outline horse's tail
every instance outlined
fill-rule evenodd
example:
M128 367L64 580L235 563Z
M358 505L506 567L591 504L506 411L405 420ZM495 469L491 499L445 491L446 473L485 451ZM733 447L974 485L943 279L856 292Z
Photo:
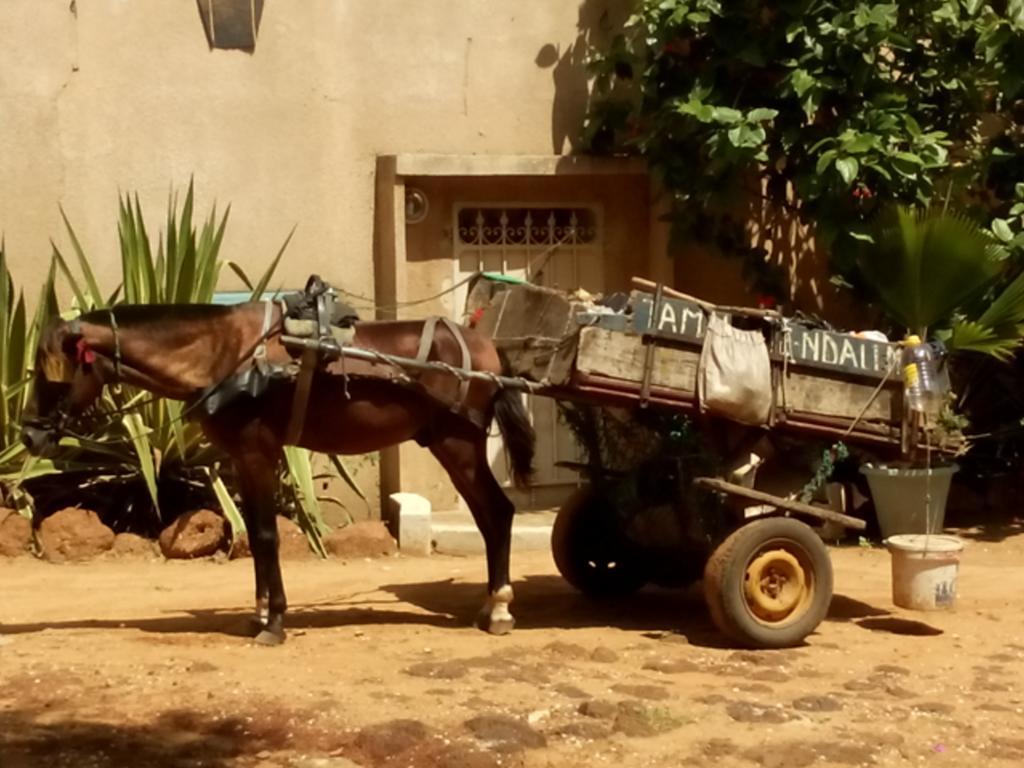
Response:
M533 461L535 446L535 434L521 392L502 387L497 393L493 402L494 414L510 460L512 479L517 488L527 488L533 474ZM509 370L508 360L505 355L499 350L503 373L508 376Z

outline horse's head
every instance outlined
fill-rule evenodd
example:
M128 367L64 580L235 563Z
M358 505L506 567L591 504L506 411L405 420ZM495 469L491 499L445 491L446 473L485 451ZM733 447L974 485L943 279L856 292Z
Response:
M40 340L36 355L34 388L22 429L22 441L31 454L45 457L54 455L60 439L70 424L92 405L102 390L103 383L95 367L95 353L86 346L76 321L56 321L45 330Z

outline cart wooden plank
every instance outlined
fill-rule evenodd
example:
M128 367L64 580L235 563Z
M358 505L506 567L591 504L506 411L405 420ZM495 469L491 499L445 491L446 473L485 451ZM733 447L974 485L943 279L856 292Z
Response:
M783 498L728 482L719 478L705 477L694 478L695 485L731 495L738 496L756 501L795 513L811 516L825 521L834 522L855 530L863 530L867 527L865 521L839 513L829 509L793 500Z
M581 329L576 358L576 369L583 374L595 374L611 378L638 383L642 381L647 346L641 336L594 327ZM655 348L650 383L654 386L663 387L683 393L692 393L696 392L697 370L701 352L660 345Z
M778 407L786 406L784 410L816 414L823 416L852 420L860 416L864 420L899 424L899 390L889 385L878 390L875 382L870 384L834 378L822 373L798 372L790 370L783 380L780 376L780 385L776 401Z

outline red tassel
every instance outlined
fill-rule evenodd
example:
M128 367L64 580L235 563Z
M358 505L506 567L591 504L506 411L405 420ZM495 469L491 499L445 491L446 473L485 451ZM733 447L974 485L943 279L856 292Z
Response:
M80 364L91 365L95 363L96 357L96 352L89 347L84 338L80 338L76 344L77 362Z

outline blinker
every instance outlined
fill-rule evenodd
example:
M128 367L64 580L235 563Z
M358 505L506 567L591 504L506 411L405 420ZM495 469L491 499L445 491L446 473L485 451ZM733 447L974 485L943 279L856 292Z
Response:
M70 383L73 379L73 370L67 359L64 355L46 355L43 364L43 373L46 380L52 383Z

